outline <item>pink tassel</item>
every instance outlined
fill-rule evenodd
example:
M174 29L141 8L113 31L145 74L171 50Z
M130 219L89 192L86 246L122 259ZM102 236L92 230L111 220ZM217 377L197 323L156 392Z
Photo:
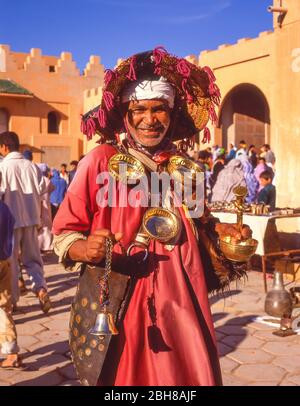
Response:
M106 126L106 112L101 108L99 108L97 115L98 120L100 127L105 128Z
M82 116L81 120L81 124L80 128L82 133L86 135L87 133L87 127L85 122Z
M135 70L135 65L136 59L133 55L133 57L131 57L130 63L130 67L129 72L127 76L128 79L132 81L136 81L137 80Z
M187 61L184 59L180 59L182 60L179 60L176 66L177 72L183 76L183 77L188 78L190 76L191 72L191 70L189 66Z
M92 138L96 131L96 125L93 119L94 118L89 118L87 121L87 139L90 140Z
M210 117L212 124L217 125L218 119L215 109L212 103L209 110Z
M193 98L192 96L187 89L186 85L187 83L187 78L186 78L182 80L182 88L186 96L186 99L188 103L193 102Z
M160 47L156 47L153 51L153 56L155 64L155 66L158 66L161 62L163 58L167 53L166 49L162 46L158 46Z
M160 46L161 47L156 47L153 51L153 57L155 65L154 74L159 75L161 75L161 69L159 66L162 61L163 57L167 54L167 52L164 47Z
M206 66L202 68L207 74L209 78L210 82L215 82L216 80L216 78L213 72L210 67Z
M208 127L205 127L202 141L200 142L205 143L209 143L211 140L211 135L210 131Z
M114 96L111 92L107 91L104 91L103 95L103 99L107 110L110 111L114 106Z
M108 69L105 71L104 82L105 86L107 86L110 82L110 81L116 77L116 72L112 70Z

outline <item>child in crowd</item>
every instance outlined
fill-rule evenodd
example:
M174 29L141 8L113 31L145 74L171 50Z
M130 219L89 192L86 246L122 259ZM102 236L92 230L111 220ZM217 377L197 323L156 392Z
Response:
M263 203L270 206L270 211L271 211L275 210L276 204L276 189L272 182L273 177L271 172L267 170L261 173L259 177L259 181L262 188L259 193L257 199L258 203Z

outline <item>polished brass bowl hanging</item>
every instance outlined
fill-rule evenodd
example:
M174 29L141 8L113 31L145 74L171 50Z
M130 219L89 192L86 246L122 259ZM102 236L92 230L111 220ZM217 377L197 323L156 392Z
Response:
M226 258L232 261L237 262L248 262L255 253L258 245L258 241L252 238L250 238L236 242L229 234L220 238L219 244L221 250ZM243 186L239 186L233 189L233 193L234 193L237 199L233 201L236 211L237 215L237 224L241 230L242 229L243 223L243 215L245 208L244 200L248 193L248 189Z
M164 243L168 242L172 240L180 233L181 227L181 220L174 213L169 210L162 208L152 208L147 210L143 218L143 230L149 237Z
M221 251L222 251L226 258L232 261L237 262L247 262L255 253L257 248L258 242L257 240L251 238L237 243L232 243L231 240L232 237L228 236L224 236L226 237L221 238L219 243Z
M109 173L113 176L118 180L126 184L129 180L137 180L141 178L145 175L145 168L141 162L132 156L127 154L119 153L114 155L109 159L108 166Z
M197 174L204 173L200 167L190 159L177 155L175 155L170 158L167 169L170 175L173 175L174 179L183 184L185 177L188 179L192 179L193 182L196 182L197 178Z

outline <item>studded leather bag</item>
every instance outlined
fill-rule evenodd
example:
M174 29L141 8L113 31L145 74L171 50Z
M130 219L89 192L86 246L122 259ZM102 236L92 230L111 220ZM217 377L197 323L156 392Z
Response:
M99 281L105 273L107 269L96 266L87 265L81 275L74 300L71 307L69 340L74 366L81 384L87 386L96 386L101 372L111 339L111 335L95 335L90 332L95 324L100 308L100 301L99 303L100 290ZM120 324L125 314L130 295L130 277L113 271L112 270L109 277L110 301L108 307L108 311L112 314L116 326Z

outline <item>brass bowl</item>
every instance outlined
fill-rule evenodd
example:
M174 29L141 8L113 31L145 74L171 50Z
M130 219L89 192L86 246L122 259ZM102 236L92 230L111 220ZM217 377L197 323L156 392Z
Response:
M132 156L127 154L119 153L114 155L109 159L108 166L109 173L113 176L118 180L124 183L128 183L128 181L141 179L145 174L145 168L142 163Z
M239 243L231 243L231 236L227 236L220 239L220 248L226 258L232 261L237 262L247 262L255 253L258 245L258 241L254 239L250 238L246 240Z
M197 182L197 174L201 173L204 180L204 173L202 169L195 163L190 159L177 155L175 155L170 158L167 168L170 175L173 175L176 180L181 183L185 181L184 176L193 181L191 182Z
M179 218L175 214L169 210L162 208L150 208L145 212L143 219L143 228L146 233L149 237L161 242L165 243L170 241L176 237L180 233L181 229L181 222Z

